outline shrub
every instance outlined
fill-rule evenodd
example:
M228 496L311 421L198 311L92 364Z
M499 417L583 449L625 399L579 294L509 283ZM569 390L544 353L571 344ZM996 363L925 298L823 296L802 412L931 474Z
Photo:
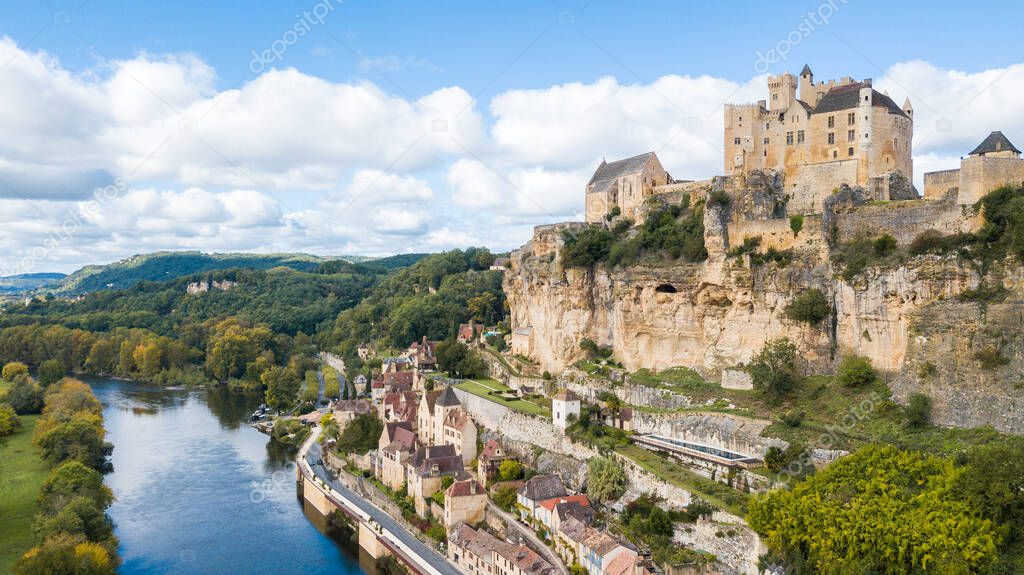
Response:
M783 414L780 418L785 425L792 428L800 427L803 419L805 415L803 411L790 411Z
M599 227L592 226L586 228L574 235L568 232L563 233L564 246L561 252L562 266L567 267L588 267L607 259L613 238L611 232Z
M926 361L918 367L917 374L920 379L928 379L935 376L937 374L938 370L934 363Z
M804 322L815 326L830 314L830 307L824 293L817 289L810 289L802 292L787 305L785 312L787 317L792 320Z
M610 221L621 214L621 208L617 205L612 207L612 208L606 215L606 220Z
M521 465L518 461L512 460L505 460L499 465L498 476L500 481L511 481L521 478L523 470Z
M20 415L40 413L43 406L43 391L33 380L26 375L18 375L7 393L5 401Z
M776 400L788 393L793 387L797 380L796 360L797 354L796 346L787 339L783 338L767 342L759 353L753 359L748 369L753 381L754 387Z
M516 491L514 487L506 486L497 490L493 497L495 504L507 511L511 511L517 499Z
M9 404L0 404L0 438L11 435L14 431L20 427L20 421L14 409Z
M993 346L987 346L974 353L974 358L980 362L983 369L988 370L992 370L1007 364L1011 361L1002 354L999 349Z
M611 356L613 352L612 348L604 346L599 346L592 340L588 338L583 338L580 343L580 346L583 351L587 353L588 358L598 358L605 359Z
M877 380L877 375L869 358L855 355L850 355L843 358L838 367L835 374L835 378L837 382L846 387L863 387L873 383Z
M881 258L886 257L893 253L897 247L897 243L894 237L888 234L885 234L873 240L872 245L874 255Z
M912 241L909 247L909 253L914 256L929 253L939 253L945 250L946 243L943 235L939 230L929 229L917 235Z
M725 208L731 204L732 198L723 190L717 190L710 193L708 197L708 204L716 205Z
M625 471L621 463L616 459L597 456L588 460L588 494L597 501L602 503L619 498L626 491L627 481Z
M634 223L632 219L625 218L618 221L612 226L611 231L614 236L619 237L623 235L632 227Z
M789 217L789 222L790 228L793 234L795 238L803 228L804 218L802 214L796 214Z
M929 397L921 393L914 393L909 396L908 400L908 404L905 410L908 426L917 428L922 427L929 423L931 418L931 401Z

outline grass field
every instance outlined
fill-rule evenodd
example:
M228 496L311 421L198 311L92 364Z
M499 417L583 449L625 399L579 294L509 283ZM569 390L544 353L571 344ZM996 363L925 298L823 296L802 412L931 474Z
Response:
M523 413L550 418L550 409L543 405L529 401L518 399L507 401L496 395L491 394L492 391L508 392L512 390L496 380L490 379L481 379L477 380L465 380L456 387L509 408Z
M33 540L31 522L36 509L36 502L40 487L47 474L48 470L31 443L32 433L38 416L21 416L22 426L16 433L7 438L7 443L0 448L0 519L0 573L10 573L13 565L21 555L32 546Z

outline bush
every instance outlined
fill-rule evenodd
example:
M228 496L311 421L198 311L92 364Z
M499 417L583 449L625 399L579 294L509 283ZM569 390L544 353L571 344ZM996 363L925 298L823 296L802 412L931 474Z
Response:
M500 464L498 472L498 477L500 481L510 481L520 479L522 476L523 469L521 464L517 461L513 460L505 460Z
M584 229L574 235L568 232L563 233L564 246L561 251L561 259L563 267L590 267L597 263L605 261L608 257L613 238L611 232L600 227L592 226Z
M592 340L588 338L581 339L580 345L581 349L587 354L588 358L594 359L595 358L605 359L612 356L613 351L611 347L599 346Z
M516 503L517 497L515 488L510 486L505 486L496 491L493 497L495 504L506 511L511 511Z
M802 214L795 214L789 218L789 224L795 238L803 228L804 218Z
M26 375L18 375L9 389L5 400L15 411L18 415L35 414L39 413L43 406L43 391L31 378Z
M748 369L753 381L753 385L774 400L778 400L792 389L797 380L796 362L797 352L796 346L787 339L783 338L767 342L757 356L754 357Z
M0 438L8 436L20 427L20 421L14 409L9 404L0 404Z
M824 293L817 289L810 289L802 292L787 305L785 312L787 317L792 320L804 322L815 326L828 316L831 310Z
M844 386L853 388L866 386L876 382L877 375L869 358L855 355L844 356L835 373L835 378L837 382Z
M874 255L881 258L891 255L897 249L897 243L894 237L888 234L885 234L873 240L872 245Z
M717 190L710 193L708 197L708 204L715 205L725 208L731 204L732 198L723 190Z
M800 427L803 419L805 415L803 411L791 411L783 414L780 418L783 424L789 427L794 428Z
M931 418L931 401L929 397L921 393L915 393L910 395L907 407L905 409L905 413L908 425L915 428L923 427L929 423Z
M974 358L980 362L983 369L988 370L992 370L1007 364L1011 361L1002 354L999 349L993 346L987 346L979 350L974 353Z

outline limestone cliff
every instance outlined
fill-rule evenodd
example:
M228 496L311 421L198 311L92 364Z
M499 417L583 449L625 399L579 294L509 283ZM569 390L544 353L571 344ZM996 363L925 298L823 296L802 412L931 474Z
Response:
M845 208L848 216L837 209L814 218L815 225L795 236L776 207L762 201L734 202L732 210L709 203L704 215L705 243L709 256L705 262L563 269L558 256L564 231L577 229L579 223L538 227L533 240L514 253L504 282L511 312L514 351L535 358L544 369L558 373L584 356L579 344L585 337L614 350L614 357L628 369L687 366L716 379L723 369L749 361L769 339L786 337L797 344L810 371L831 371L842 352L864 355L892 378L897 400L919 390L933 397L936 423L971 426L988 423L1001 430L1024 433L1024 410L1020 401L1024 363L1024 340L1020 335L1023 288L1019 270L1000 279L1010 295L1004 303L982 306L956 297L982 282L978 270L954 256L921 256L883 268L870 268L848 283L835 273L828 258L828 235L852 228L849 220L868 215L876 222L879 210L898 224L901 217L922 226L935 205L865 206L863 211ZM773 263L751 266L747 257L727 256L731 237L736 245L753 230L782 249L793 248L797 256L785 268ZM822 325L813 326L787 319L785 309L797 294L809 288L818 288L830 299L834 312ZM989 347L998 350L1006 362L983 369L974 354ZM967 217L958 208L947 210L946 230L963 228ZM917 376L925 364L934 365L940 376ZM899 238L903 245L913 238L904 232Z

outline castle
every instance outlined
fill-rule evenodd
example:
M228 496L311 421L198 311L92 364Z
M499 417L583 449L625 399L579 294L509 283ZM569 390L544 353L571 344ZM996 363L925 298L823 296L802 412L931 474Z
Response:
M751 172L782 174L789 213L820 213L824 200L842 184L865 188L872 199L880 201L920 199L921 195L910 183L913 176L912 142L913 132L913 109L908 98L900 107L889 96L874 89L870 78L858 82L849 77L815 83L810 67L805 64L798 79L788 72L767 78L769 99L752 104L726 104L724 111L724 177L740 183ZM653 151L633 157L609 162L603 160L586 186L585 218L588 223L598 223L619 214L638 223L643 221L645 201L653 196L672 193L699 194L709 188L712 181L673 180ZM955 190L957 205L971 205L1000 184L1024 182L1024 164L1020 152L1001 132L993 132L963 160L960 168L924 174L924 199L938 200Z

